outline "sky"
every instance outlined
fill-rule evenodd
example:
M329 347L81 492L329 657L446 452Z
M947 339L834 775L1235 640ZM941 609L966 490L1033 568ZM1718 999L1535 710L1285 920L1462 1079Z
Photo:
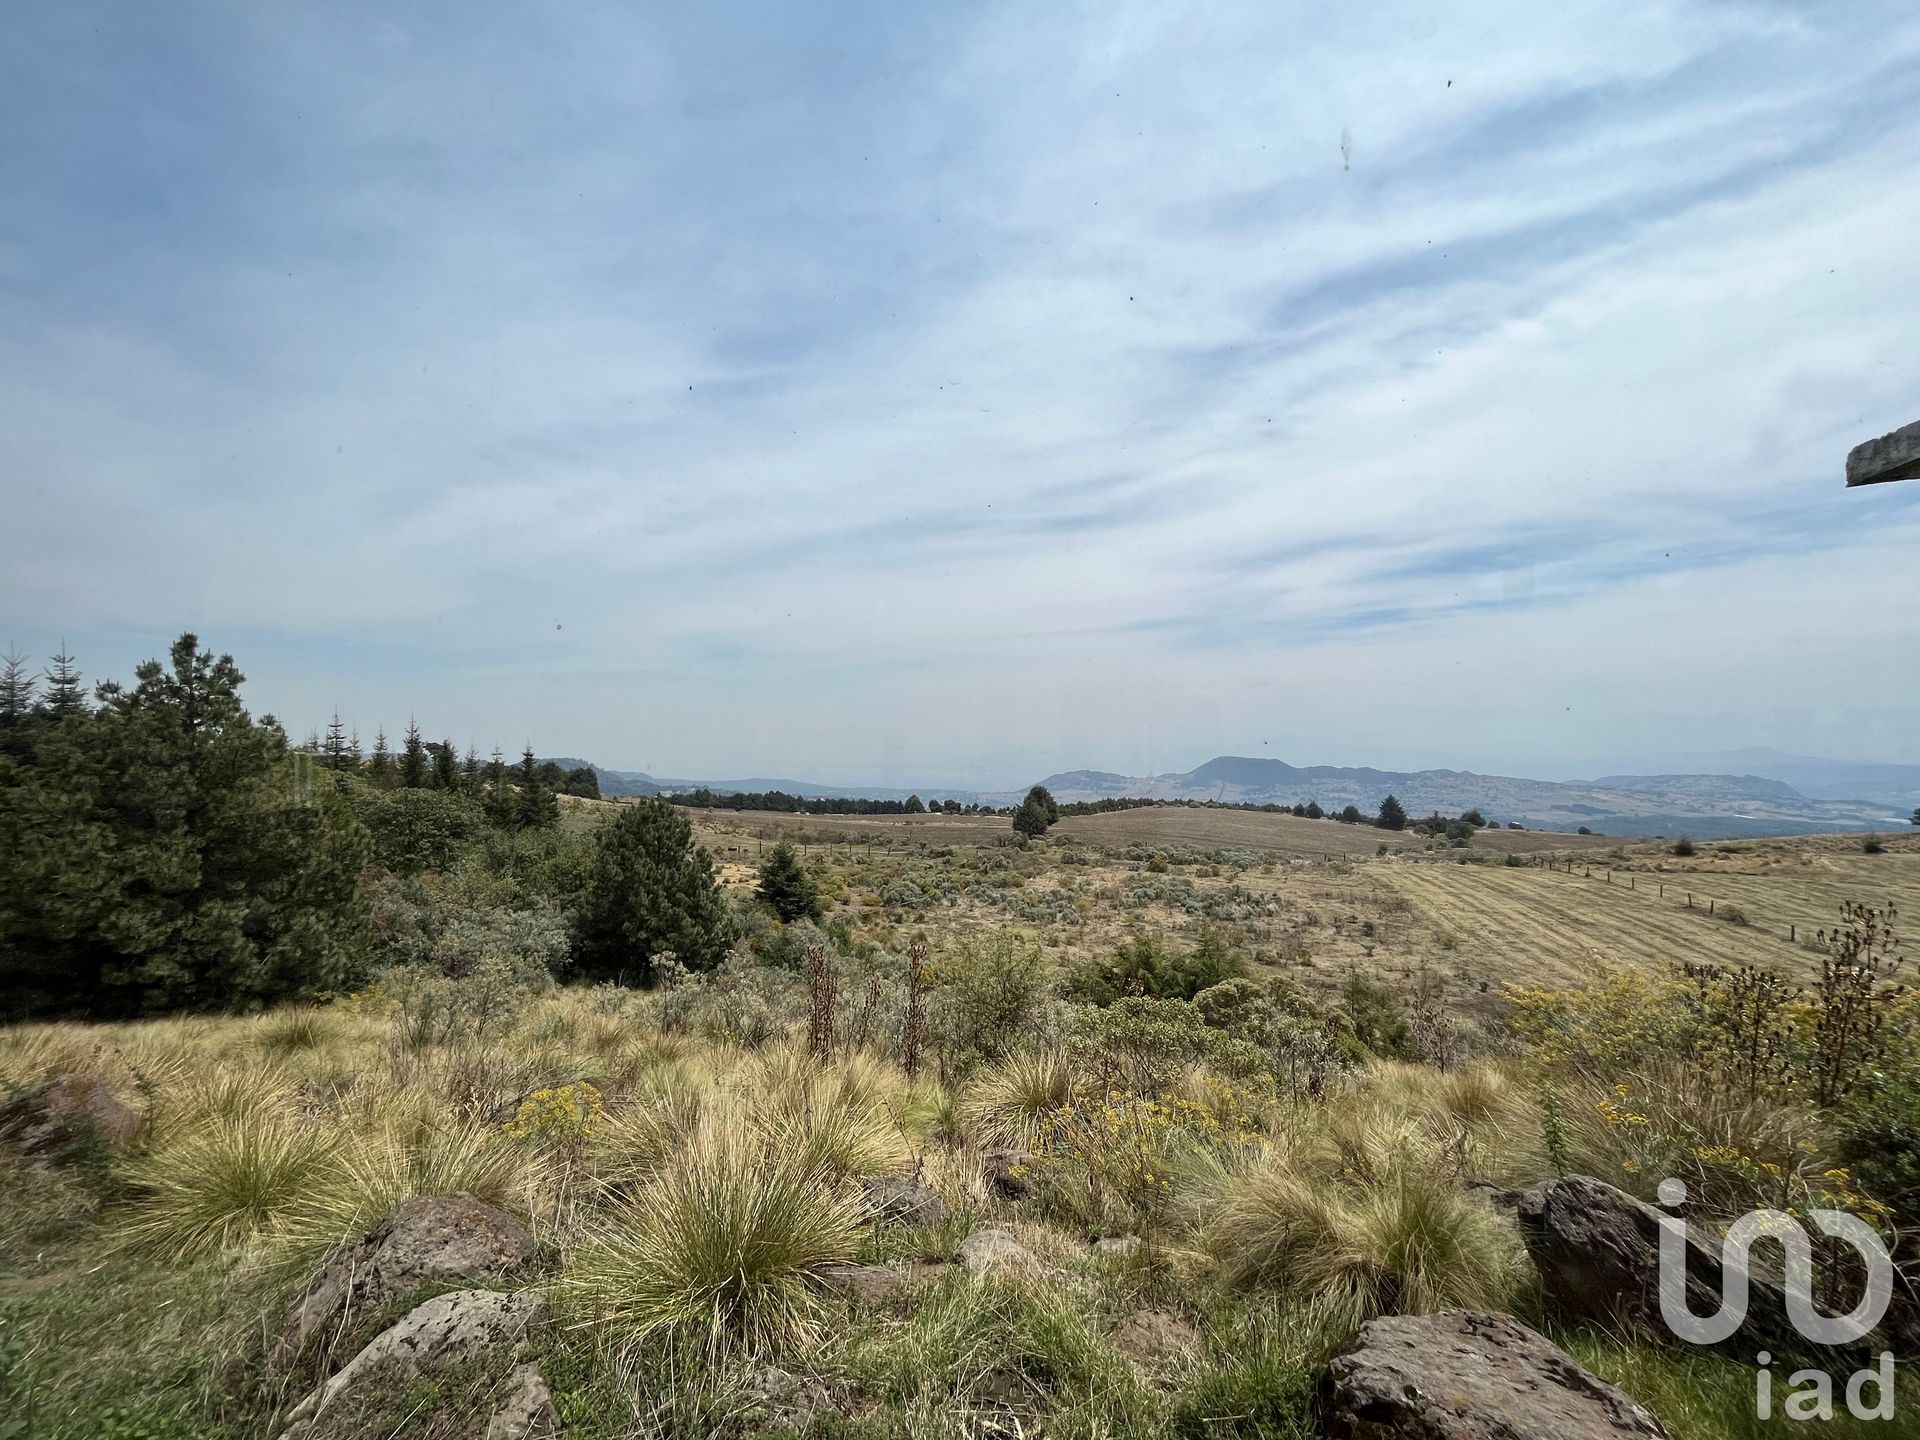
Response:
M92 676L123 676L185 629L241 662L250 703L302 735L337 711L368 742L416 717L427 734L681 777L1012 787L1057 770L1183 771L1216 754L1561 777L1635 768L1636 757L1753 746L1854 759L1920 761L1920 483L1843 489L1846 450L1920 415L1920 12L1907 0L1789 3L817 5L47 4L0 17L0 640L42 658L64 641Z

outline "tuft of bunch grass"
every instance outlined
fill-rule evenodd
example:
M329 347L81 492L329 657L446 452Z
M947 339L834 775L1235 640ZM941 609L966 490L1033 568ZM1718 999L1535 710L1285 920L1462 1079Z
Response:
M271 1230L308 1192L325 1184L342 1146L339 1132L307 1123L274 1106L264 1105L208 1115L197 1127L170 1135L128 1168L135 1217L123 1233L126 1244L139 1249L194 1259L244 1249Z
M1524 1257L1514 1228L1445 1175L1409 1159L1386 1172L1361 1181L1327 1182L1275 1164L1226 1180L1201 1240L1228 1286L1271 1286L1291 1295L1329 1323L1350 1330L1382 1314L1421 1314L1447 1308L1509 1309L1525 1275Z
M1051 1116L1071 1100L1072 1076L1065 1056L1055 1051L1026 1051L1011 1056L976 1080L958 1104L960 1122L989 1143L1029 1148L1038 1147Z
M259 1049L271 1056L284 1056L325 1048L337 1038L337 1027L323 1011L309 1006L295 1006L281 1009L261 1019L254 1027L253 1038Z
M788 1054L761 1065L753 1086L739 1097L757 1131L773 1151L793 1154L801 1167L842 1179L896 1173L911 1160L911 1148L894 1103L908 1094L904 1077L860 1056L829 1066L816 1066Z
M691 1345L711 1356L803 1349L819 1340L823 1300L814 1280L821 1267L853 1258L864 1229L859 1200L798 1151L776 1147L734 1129L706 1129L679 1158L588 1230L570 1258L560 1284L584 1312L580 1323L603 1327L627 1349L658 1338Z
M331 1157L325 1174L315 1176L277 1215L268 1241L279 1260L294 1267L309 1265L331 1249L356 1240L408 1199L464 1192L522 1216L532 1216L555 1174L550 1156L539 1147L512 1143L491 1125L402 1112L386 1122L348 1135Z

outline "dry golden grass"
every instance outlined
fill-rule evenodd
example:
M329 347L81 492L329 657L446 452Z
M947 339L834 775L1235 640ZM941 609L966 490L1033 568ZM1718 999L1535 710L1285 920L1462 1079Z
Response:
M1614 869L1576 862L1573 872L1530 866L1392 865L1380 871L1432 931L1445 934L1485 974L1544 985L1589 978L1598 953L1637 965L1663 967L1684 963L1762 964L1805 976L1818 966L1820 952L1811 945L1816 930L1835 925L1843 900L1892 901L1914 914L1920 903L1920 853L1851 854L1806 848L1805 860L1756 865L1744 872L1709 864L1683 869L1640 846L1628 852L1627 865L1671 864L1674 869ZM1737 907L1748 923L1736 925L1724 917L1727 906Z

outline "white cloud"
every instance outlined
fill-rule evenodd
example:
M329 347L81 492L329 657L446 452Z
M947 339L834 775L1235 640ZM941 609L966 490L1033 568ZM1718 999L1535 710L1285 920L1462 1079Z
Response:
M188 623L239 651L264 703L296 718L342 706L366 730L420 708L441 729L683 773L1011 780L1056 765L1179 768L1226 748L1321 760L1551 766L1555 756L1758 743L1859 754L1898 751L1920 686L1907 567L1920 509L1907 494L1839 491L1845 446L1912 417L1920 264L1908 239L1920 109L1889 83L1920 51L1920 26L1896 6L1811 15L1746 4L1466 9L1236 6L1009 9L983 18L745 27L723 12L649 23L615 11L445 33L429 13L284 22L237 10L180 54L150 55L54 27L14 47L36 59L0 154L15 219L0 221L0 448L17 512L0 543L0 607L23 644L79 635L114 669ZM97 96L139 66L164 78L54 134L46 89L79 79Z

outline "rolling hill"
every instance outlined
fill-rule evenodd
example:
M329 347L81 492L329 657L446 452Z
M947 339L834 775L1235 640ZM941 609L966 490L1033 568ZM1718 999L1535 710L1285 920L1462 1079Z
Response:
M1811 798L1784 782L1753 775L1614 775L1591 781L1556 782L1442 769L1403 773L1365 767L1297 766L1273 759L1221 755L1188 772L1135 777L1090 770L1061 772L1042 781L1061 802L1131 797L1258 804L1315 802L1332 811L1351 803L1371 814L1389 792L1397 796L1410 813L1457 813L1475 807L1499 824L1514 821L1531 828L1573 831L1581 826L1623 836L1690 833L1698 837L1773 835L1896 827L1907 817L1884 802Z

